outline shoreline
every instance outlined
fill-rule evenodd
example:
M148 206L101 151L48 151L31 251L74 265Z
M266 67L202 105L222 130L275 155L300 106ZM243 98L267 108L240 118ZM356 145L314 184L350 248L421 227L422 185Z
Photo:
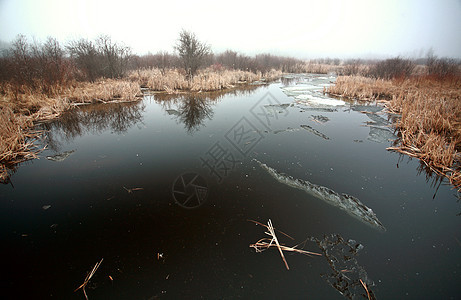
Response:
M389 79L374 79L355 75L357 76L339 76L335 85L328 88L323 92L336 96L363 101L383 101L388 112L400 116L392 125L398 133L398 140L386 150L397 152L420 160L422 166L438 175L446 178L457 191L461 192L461 121L461 107L458 103L461 99L461 79L453 77L449 80L423 75L411 76L407 78Z
M162 71L158 69L142 69L133 71L126 77L119 79L106 79L102 78L94 82L73 82L65 86L54 86L52 95L48 95L23 87L14 87L8 83L3 83L0 88L0 182L7 183L19 164L23 162L38 158L38 154L44 150L36 146L35 142L43 136L44 132L33 130L36 124L57 119L65 112L82 105L88 105L98 103L108 104L140 101L148 94L166 94L175 95L208 92L231 91L256 82L263 84L274 80L282 76L282 72L273 70L264 74L237 70L228 70L216 72L208 69L200 71L193 79L189 80L177 69ZM23 92L18 93L18 89Z

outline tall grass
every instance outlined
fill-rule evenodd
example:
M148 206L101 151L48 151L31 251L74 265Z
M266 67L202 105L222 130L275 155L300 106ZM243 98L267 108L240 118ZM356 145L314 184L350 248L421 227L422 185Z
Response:
M339 76L336 81L336 84L327 88L324 91L332 95L352 99L367 100L388 99L392 99L392 97L397 91L397 86L392 83L392 81L380 79L376 79L360 76Z
M172 93L182 91L214 91L232 88L237 84L248 83L262 80L266 81L270 81L278 78L282 75L281 71L272 70L265 73L259 72L255 73L247 71L235 70L223 70L215 71L210 68L200 70L193 78L189 79L185 73L178 69L170 69L164 70L153 68L151 69L143 69L132 71L128 76L129 79L143 87L147 88L154 91L164 91Z
M11 108L7 107L2 107L0 110L0 181L4 181L9 177L9 172L13 171L15 165L26 160L37 158L37 154L39 151L34 144L34 140L40 136L40 132L27 131L32 125L32 121L27 117L15 114Z
M65 111L71 108L73 104L96 102L121 101L132 101L138 99L142 95L139 85L130 81L109 79L95 82L75 82L64 86L54 85L51 93L41 93L42 89L32 88L27 85L18 87L8 82L0 83L0 181L5 182L16 164L36 157L40 150L34 144L35 140L43 133L33 130L34 122L53 119L58 117Z
M387 149L395 151L417 158L430 169L437 174L447 177L451 183L456 189L461 190L461 77L442 78L428 75L390 80L373 79L361 77L338 77L336 85L328 88L325 92L345 97L363 100L387 99L386 104L388 111L402 115L394 124L395 128L399 131L399 138L394 146Z

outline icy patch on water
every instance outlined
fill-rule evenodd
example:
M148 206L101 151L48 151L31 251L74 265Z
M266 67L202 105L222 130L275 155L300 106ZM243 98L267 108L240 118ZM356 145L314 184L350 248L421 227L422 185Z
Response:
M301 85L289 86L282 88L282 91L288 96L295 96L304 94L309 93L316 90L323 89L320 87L315 85L307 84L303 84Z
M275 130L272 132L275 134L287 132L296 132L300 130L299 128L293 128L289 127L285 129Z
M366 122L370 129L367 139L374 142L379 143L384 143L396 140L397 136L393 132L390 127L391 123L385 118L386 114L382 112L384 108L380 106L371 106L359 105L350 106L352 110L364 113L371 121Z
M306 130L326 140L329 140L330 138L324 134L308 125L301 125L299 126Z
M393 141L397 139L397 138L388 128L384 128L375 126L371 126L373 127L370 127L370 131L368 136L367 139L374 142L381 143Z
M295 97L296 103L299 104L311 105L332 106L341 106L345 105L345 101L329 98L319 97L307 94L303 94Z
M325 235L322 239L311 237L310 240L316 243L321 251L330 268L331 273L322 275L331 286L347 299L356 299L360 298L371 299L376 299L376 297L371 289L375 284L369 277L364 267L359 264L356 258L357 254L364 246L354 240L350 239L346 241L340 234ZM364 285L368 288L364 291Z
M61 162L65 160L72 154L77 150L69 150L71 151L67 151L51 156L46 156L46 160L47 159L52 161Z
M332 85L333 83L331 77L323 76L307 75L304 77L300 77L297 84L283 87L280 89L288 96L294 98L296 104L308 106L320 107L337 106L342 106L346 104L344 101L326 97L323 94L324 88ZM302 79L303 83L299 83Z
M341 209L364 223L382 231L386 231L386 229L376 216L372 209L364 205L359 199L347 194L340 194L326 187L318 185L302 179L296 179L290 176L280 173L276 170L257 160L253 159L255 161L274 178L278 181L288 186L302 190L313 196Z

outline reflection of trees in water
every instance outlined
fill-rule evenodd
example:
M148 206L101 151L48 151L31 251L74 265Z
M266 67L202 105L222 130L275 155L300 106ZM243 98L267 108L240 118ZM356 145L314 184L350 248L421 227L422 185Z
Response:
M431 185L430 186L434 191L432 198L435 199L437 195L439 189L441 185L445 185L450 186L450 184L446 177L436 173L428 166L421 160L419 160L419 164L417 168L417 175L419 176L424 175L426 183ZM399 166L406 158L408 162L416 158L399 153L399 157L397 163L397 169ZM461 193L455 189L454 197L457 198L457 202L461 204ZM456 216L461 216L461 211Z
M199 96L193 94L193 95L184 96L178 107L178 120L183 123L188 133L192 134L200 129L200 127L204 126L204 122L207 117L210 121L213 116L213 111L211 106L211 102L208 101Z
M41 124L42 129L47 131L45 142L51 150L58 151L60 147L58 141L61 140L69 141L77 137L88 133L97 134L109 129L113 132L119 134L126 131L135 124L142 121L143 117L142 112L145 107L142 101L138 102L109 104L96 104L87 106L83 106L67 112L58 119L50 123Z
M219 100L226 96L242 96L249 95L255 92L262 85L245 85L234 89L222 90L207 92L199 92L193 93L202 99L211 101L211 102ZM164 101L170 101L179 99L181 95L189 95L192 93L180 94L155 93L154 100L158 103L162 105Z
M237 89L211 92L197 93L190 93L181 95L161 94L156 94L154 101L161 105L164 110L170 115L174 116L180 123L183 123L188 133L192 134L200 129L204 125L205 119L211 120L213 117L213 112L212 105L215 105L222 97L231 95L238 96L251 94L259 87L255 85L250 85Z

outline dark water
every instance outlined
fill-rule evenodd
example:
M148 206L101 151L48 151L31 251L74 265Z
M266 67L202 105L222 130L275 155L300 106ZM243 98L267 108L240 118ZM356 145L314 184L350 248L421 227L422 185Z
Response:
M381 299L461 299L461 208L455 191L443 182L440 186L421 169L419 162L385 150L395 136L386 129L388 117L377 108L325 99L320 91L335 78L310 75L296 77L261 87L253 86L231 93L184 95L180 96L152 95L137 103L81 107L56 122L42 125L49 131L46 142L49 146L40 159L22 165L12 178L12 184L1 186L2 299L84 299L83 290L74 291L97 262L105 259L86 287L89 299L130 299L183 298L228 299L239 298L344 299L339 290L347 297L358 299L367 297L362 281L373 295ZM258 254L250 245L265 237L265 228L247 220L265 223L270 219L276 228L290 235L293 240L278 232L279 242L325 254L321 257L308 257L298 253L284 252L290 271L286 268L276 248ZM315 189L326 191L329 197L316 194Z

